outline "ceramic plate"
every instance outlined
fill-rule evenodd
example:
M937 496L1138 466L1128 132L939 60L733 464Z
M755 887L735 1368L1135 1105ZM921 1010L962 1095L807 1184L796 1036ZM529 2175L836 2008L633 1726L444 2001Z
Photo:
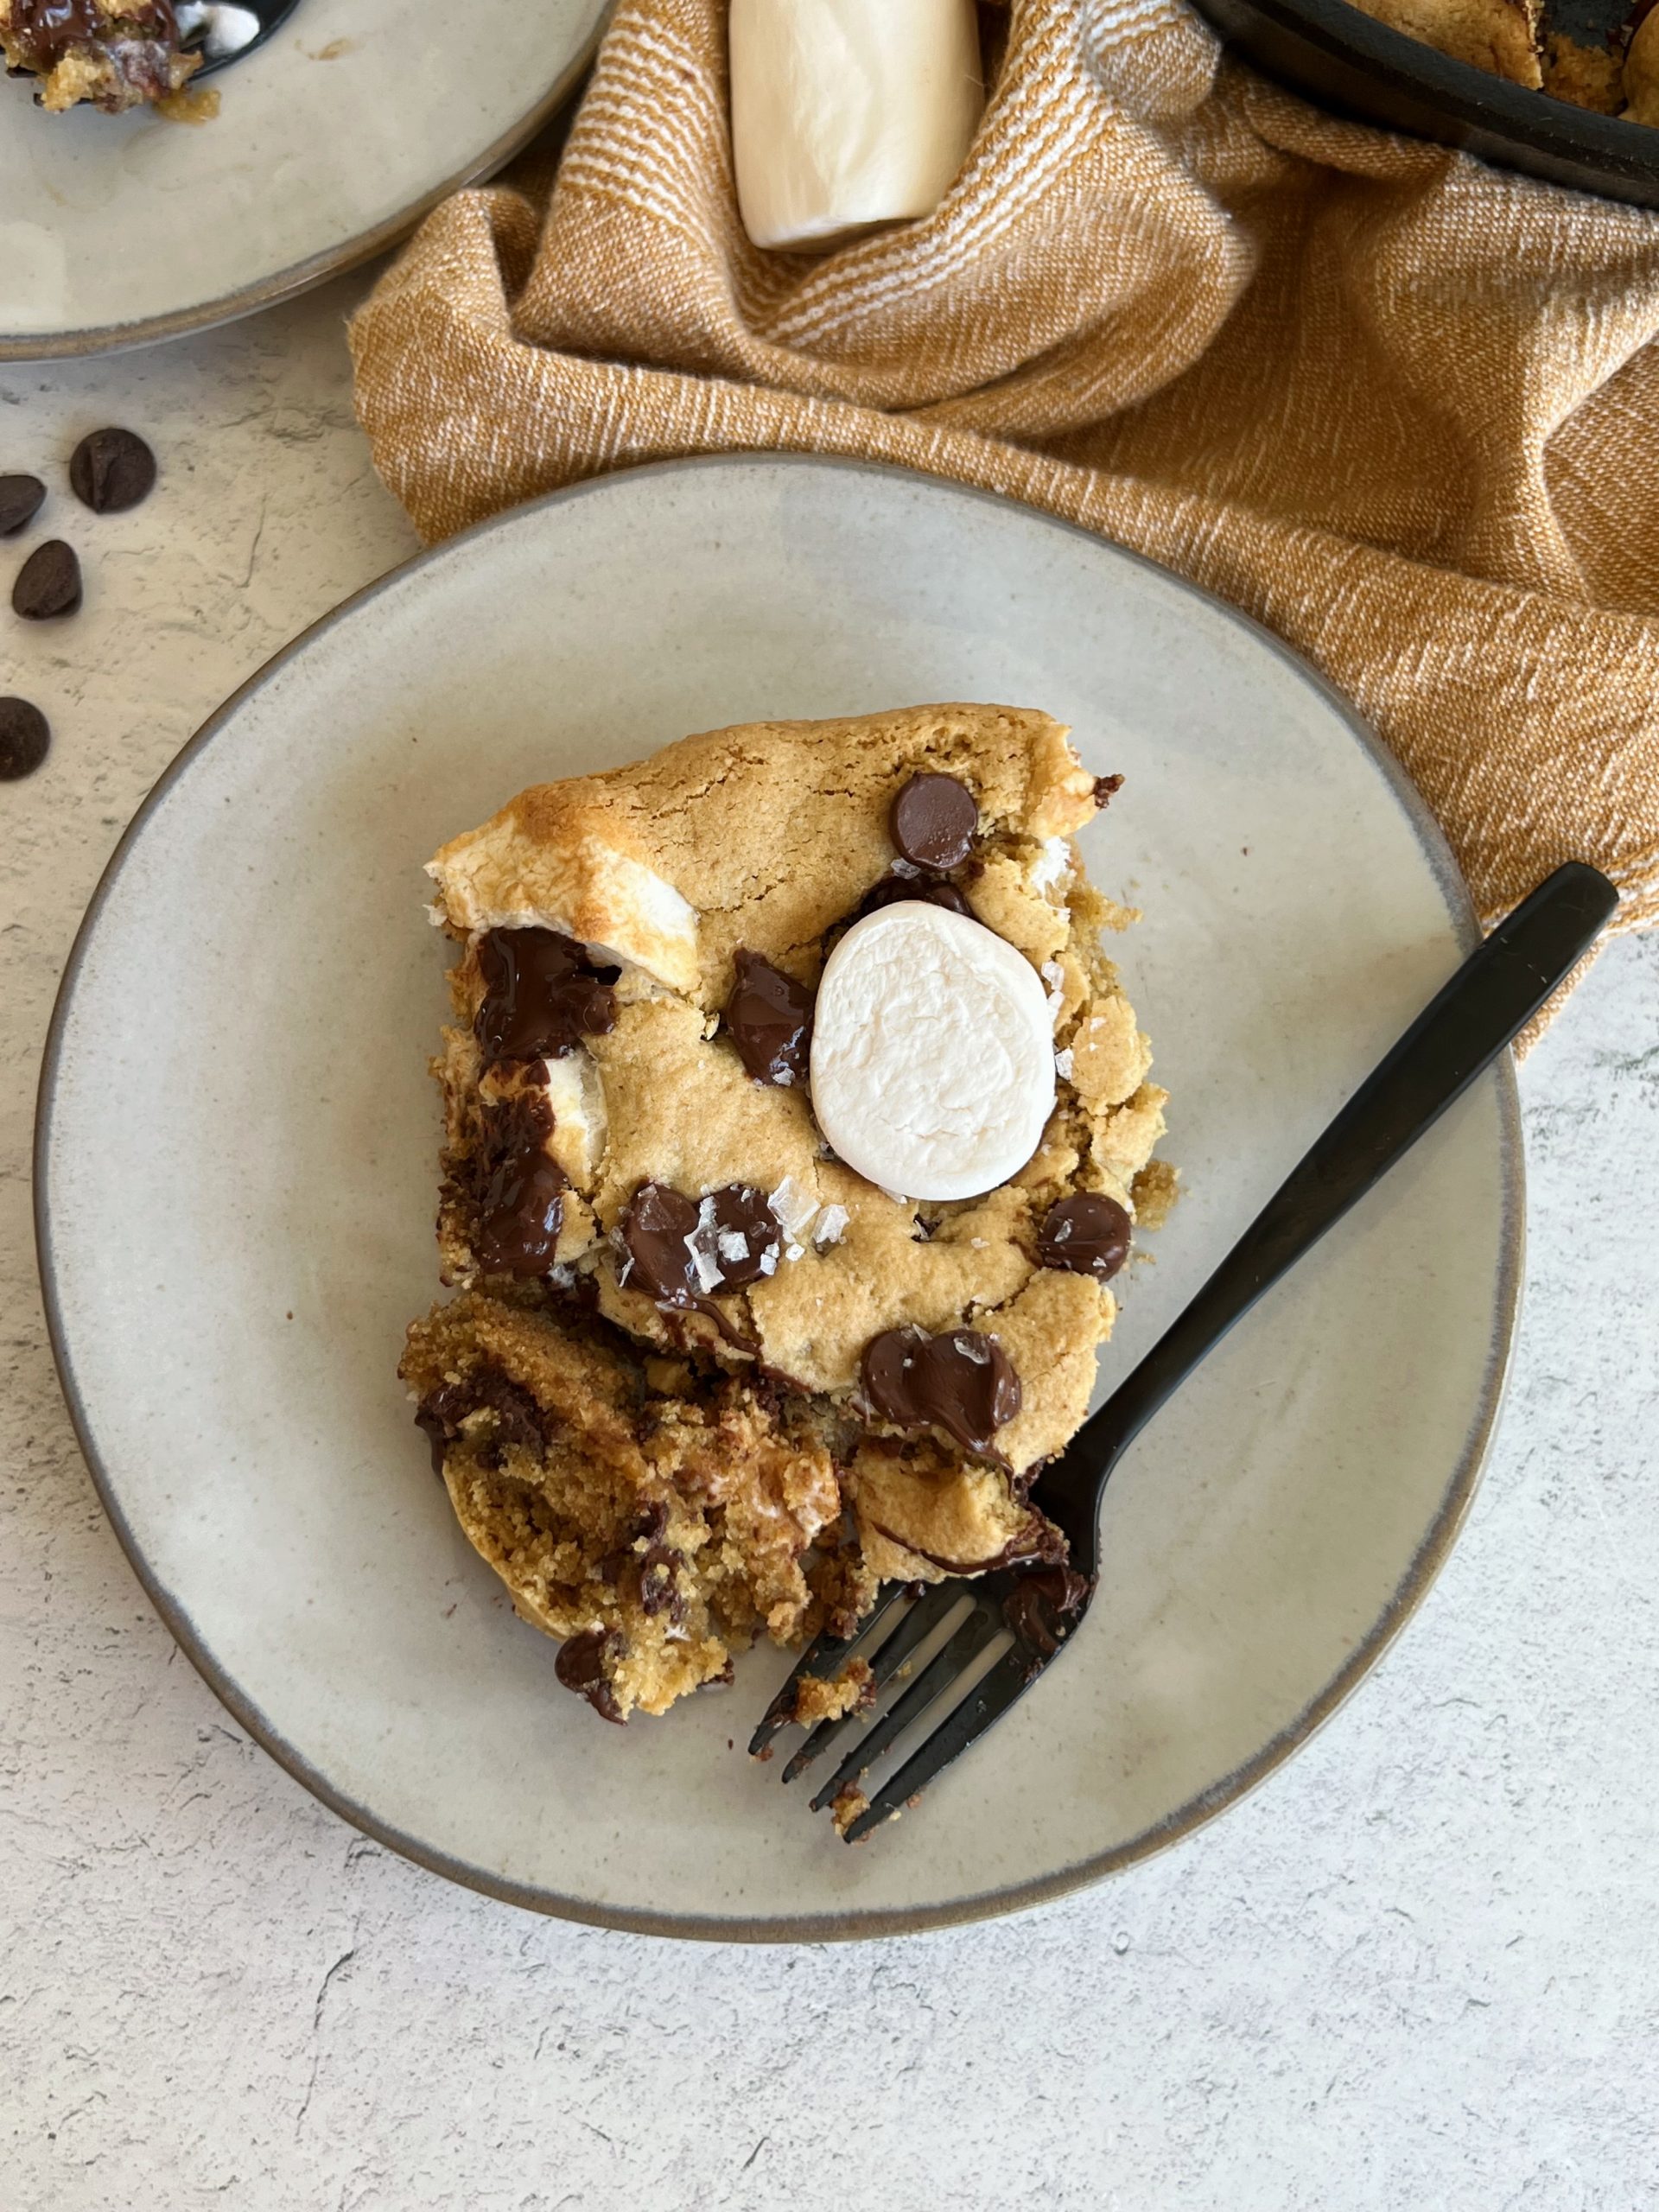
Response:
M1323 1124L1476 938L1467 899L1439 834L1371 739L1319 682L1257 629L1163 572L1032 511L904 474L772 456L625 473L523 508L413 562L326 619L254 679L179 756L126 835L82 929L56 1014L45 1071L36 1186L50 1322L69 1401L115 1526L174 1632L243 1725L346 1817L424 1863L512 1900L572 1916L671 1934L751 1937L857 1936L988 1914L1079 1885L1190 1831L1285 1758L1373 1662L1445 1554L1471 1494L1499 1395L1517 1294L1522 1162L1506 1060L1230 1338L1123 1462L1109 1496L1103 1590L1063 1664L900 1825L852 1851L741 1746L786 1662L770 1650L741 1662L734 1689L618 1731L555 1686L553 1643L518 1622L456 1527L394 1373L404 1325L438 1294L432 1233L439 1117L424 1065L443 1013L444 944L424 918L424 858L531 781L622 764L689 730L955 697L1041 705L1073 725L1085 762L1128 783L1084 842L1096 880L1145 911L1120 957L1172 1099L1168 1144L1188 1192L1127 1284L1103 1388L1146 1350Z
M0 359L74 355L173 335L267 306L396 242L442 195L495 169L524 143L571 90L596 41L606 0L304 0L268 45L208 80L223 96L220 115L195 127L144 112L47 114L34 105L27 81L0 85Z

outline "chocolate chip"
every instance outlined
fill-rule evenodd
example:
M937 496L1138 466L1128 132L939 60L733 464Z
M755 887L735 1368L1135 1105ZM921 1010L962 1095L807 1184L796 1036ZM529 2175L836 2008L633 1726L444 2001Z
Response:
M639 1579L639 1601L641 1609L648 1618L666 1611L676 1624L684 1619L685 1600L677 1585L677 1572L683 1562L680 1552L658 1543L649 1548L641 1563Z
M0 475L0 537L18 534L33 519L45 499L46 487L40 479L26 474Z
M978 808L972 793L958 779L937 772L914 775L898 793L891 810L890 828L893 841L904 858L914 866L944 874L968 858L978 824Z
M92 431L76 446L69 461L69 480L78 499L98 514L124 512L140 504L153 488L157 474L154 454L143 440L127 429L111 427Z
M760 1083L785 1088L805 1081L809 1063L809 1041L814 993L756 953L741 947L734 956L734 982L724 1014L726 1028L748 1074Z
M40 620L72 613L80 607L82 594L79 563L72 547L63 541L53 540L40 545L29 556L16 576L12 593L12 606L16 613L27 620Z
M568 1179L544 1148L554 1119L543 1091L534 1087L483 1109L481 1132L471 1168L479 1218L472 1240L480 1267L486 1273L537 1278L552 1267L563 1219L563 1196Z
M931 1338L917 1327L883 1332L867 1346L861 1363L864 1393L876 1415L911 1430L937 1425L969 1452L988 1452L996 1430L1018 1414L1022 1395L1019 1378L1003 1346L995 1335L964 1328Z
M734 1184L710 1193L715 1262L721 1272L724 1287L740 1288L775 1270L780 1243L779 1226L765 1192L752 1185Z
M51 737L49 724L41 710L25 699L0 696L0 780L19 780L41 766L49 750Z
M780 1241L779 1228L764 1192L751 1185L725 1185L700 1205L665 1185L652 1183L640 1187L621 1224L624 1241L632 1265L630 1277L660 1305L709 1308L698 1255L718 1269L721 1281L709 1287L740 1287L772 1271Z
M670 1516L669 1509L664 1501L658 1499L649 1501L634 1519L630 1533L634 1537L643 1537L650 1546L656 1544L664 1535L669 1524Z
M1002 1606L1007 1624L1019 1640L1046 1658L1052 1656L1069 1631L1060 1624L1080 1611L1090 1590L1087 1580L1068 1566L1054 1565L1018 1575Z
M505 1449L515 1446L538 1452L545 1450L549 1420L530 1393L493 1363L483 1363L458 1382L444 1384L422 1402L415 1420L429 1440L435 1474L442 1475L446 1449L460 1435L464 1423L482 1410L493 1415L487 1437L480 1438L480 1456L487 1465L499 1467Z
M1039 1263L1042 1267L1089 1274L1103 1282L1116 1274L1126 1262L1131 1245L1134 1225L1130 1216L1120 1204L1102 1193L1078 1192L1057 1203L1046 1216L1038 1239Z
M659 1303L690 1304L697 1294L697 1276L689 1241L700 1224L698 1205L668 1185L652 1182L643 1185L632 1199L622 1223L623 1239L631 1265L627 1278Z
M1121 773L1098 777L1095 780L1093 796L1096 808L1103 810L1123 784L1125 779Z
M556 1675L562 1686L583 1697L606 1719L620 1724L623 1719L609 1680L607 1663L620 1652L621 1640L615 1631L595 1628L572 1637L561 1645L555 1663Z
M857 912L857 919L900 901L915 900L929 903L972 918L971 909L962 892L950 882L890 874L879 880L861 903Z
M601 969L589 962L582 947L558 931L533 926L489 931L479 942L478 962L486 990L474 1021L475 1033L487 1065L500 1060L564 1057L587 1035L607 1033L615 1024L614 968Z

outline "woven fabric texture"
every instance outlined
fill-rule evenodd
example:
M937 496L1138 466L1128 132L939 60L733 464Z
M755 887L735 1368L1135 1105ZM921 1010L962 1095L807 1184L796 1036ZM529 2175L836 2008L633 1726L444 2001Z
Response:
M435 211L354 318L358 406L382 474L430 540L539 493L618 467L687 454L759 448L857 456L925 470L1039 505L1178 569L1260 619L1308 658L1382 732L1440 817L1489 924L1565 856L1591 859L1619 884L1622 927L1659 913L1659 216L1561 191L1319 112L1230 61L1183 0L1018 0L985 118L963 173L934 216L817 258L755 250L738 219L728 135L724 0L620 0L565 147Z

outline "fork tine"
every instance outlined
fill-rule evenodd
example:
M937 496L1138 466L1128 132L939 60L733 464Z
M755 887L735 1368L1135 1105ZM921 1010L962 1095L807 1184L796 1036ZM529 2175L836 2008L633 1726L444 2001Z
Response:
M803 1653L769 1706L752 1737L747 1749L751 1756L758 1755L777 1732L792 1719L795 1691L803 1675L833 1674L836 1664L891 1613L905 1594L908 1586L895 1582L887 1586L870 1613L861 1621L851 1637L839 1638L826 1632L820 1635Z
M978 1603L914 1682L885 1714L868 1727L849 1755L810 1802L812 1810L823 1809L843 1785L868 1769L893 1740L946 1690L1004 1626L1000 1611Z
M947 1582L928 1589L869 1661L874 1688L879 1691L961 1600L963 1593L957 1583ZM786 1783L796 1778L852 1726L863 1722L863 1713L854 1712L818 1724L782 1770L781 1780Z
M893 1816L1007 1713L1044 1670L1040 1664L1033 1667L1031 1650L1016 1643L872 1799L868 1808L846 1827L844 1841L855 1843Z

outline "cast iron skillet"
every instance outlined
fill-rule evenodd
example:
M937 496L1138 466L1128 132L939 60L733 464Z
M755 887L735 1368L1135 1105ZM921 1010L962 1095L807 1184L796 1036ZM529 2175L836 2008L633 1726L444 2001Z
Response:
M1650 207L1659 207L1659 129L1599 115L1484 73L1377 22L1343 0L1196 0L1196 5L1235 50L1265 73L1324 107L1452 145L1483 158L1563 185Z

